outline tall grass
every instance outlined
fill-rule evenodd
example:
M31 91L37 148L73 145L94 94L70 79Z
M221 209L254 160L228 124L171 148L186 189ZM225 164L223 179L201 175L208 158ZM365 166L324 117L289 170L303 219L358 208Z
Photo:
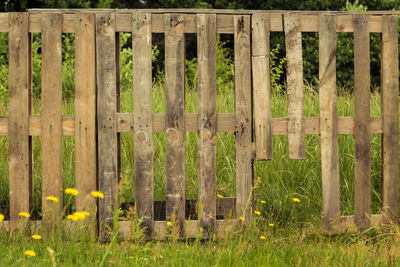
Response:
M292 197L297 197L301 199L302 209L296 211L297 223L305 222L317 225L320 221L321 205L321 182L320 139L318 135L311 135L306 137L307 160L289 160L288 155L288 145L287 136L274 136L273 160L256 162L254 165L256 186L255 195L257 200L265 200L267 204L258 207L269 220L279 225L287 225L292 223L293 211ZM217 192L226 197L235 195L235 138L233 133L217 133ZM339 135L339 154L341 193L341 205L342 213L346 215L353 214L354 206L353 202L354 194L354 138L350 135ZM121 179L122 201L134 201L134 151L133 134L127 133L121 135L121 148L122 166ZM197 199L198 187L197 166L198 162L197 133L186 133L186 190L187 198ZM156 200L165 200L165 152L166 146L164 133L154 133L154 192ZM371 137L371 146L372 210L377 213L380 211L381 199L381 148L380 135L374 133ZM8 167L8 137L2 137L0 149L0 205L4 207L9 205ZM75 180L74 137L63 137L63 172L64 186L73 187ZM41 137L34 137L34 213L39 215L41 204ZM234 111L234 93L232 87L225 87L225 91L219 91L218 95L217 108L219 113L229 113ZM310 86L306 88L305 101L305 116L312 117L319 115L318 95ZM155 83L153 90L153 112L165 113L165 94L163 83ZM353 98L351 94L341 93L338 98L338 116L354 116ZM273 117L283 117L287 116L286 94L276 93L272 97L272 107ZM197 91L188 89L186 93L186 112L191 113L197 112ZM128 111L133 110L132 91L124 90L121 95L122 110ZM380 115L380 95L374 92L371 96L371 115L376 116ZM64 102L64 112L73 113L73 102ZM40 109L39 101L35 101L35 109Z

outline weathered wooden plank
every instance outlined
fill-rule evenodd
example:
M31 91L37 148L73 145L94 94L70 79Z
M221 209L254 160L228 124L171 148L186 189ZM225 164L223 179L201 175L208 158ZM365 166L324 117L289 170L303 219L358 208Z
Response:
M273 155L272 122L271 99L269 55L270 51L270 32L269 15L264 13L255 13L252 18L252 62L253 84L254 119L255 121L255 137L257 145L256 148L256 159L261 160L272 159Z
M112 12L100 12L96 14L96 58L102 60L96 60L97 96L97 113L98 135L98 168L99 190L104 194L104 198L99 203L99 222L102 229L103 238L108 238L106 225L112 227L115 208L115 200L117 192L118 174L117 146L116 99L116 79L115 40L115 14Z
M370 223L369 217L370 215L371 191L370 170L370 122L368 119L370 116L370 47L369 45L370 41L368 29L368 21L366 16L361 15L359 16L354 16L354 85L355 110L354 127L355 151L355 215L354 220L359 229L363 231L369 227Z
M223 216L225 218L230 218L235 210L235 198L217 198L216 201L217 210L216 211L216 216L219 217ZM186 199L185 204L185 219L193 219L198 217L198 201L195 199ZM166 219L166 200L162 201L154 201L154 220L160 221ZM120 206L122 210L126 211L130 209L134 209L136 204L133 202L123 202Z
M185 46L184 23L184 16L176 14L164 14L165 40L165 64L166 86L166 183L166 195L167 203L166 212L168 221L175 220L180 230L180 235L184 236L185 192L185 128L184 121L185 99Z
M32 207L32 197L33 192L32 187L31 166L32 162L31 155L31 141L29 137L30 93L31 88L30 77L30 39L28 31L28 18L27 13L9 13L9 76L8 80L9 86L9 118L8 122L9 138L9 171L10 193L10 216L11 222L15 227L20 217L17 215L21 212L30 212Z
M288 126L289 158L294 159L305 159L306 157L305 149L304 116L304 95L303 72L302 51L301 28L298 14L293 13L288 13L284 15L285 40L287 64L287 87L288 109L288 115L289 119Z
M339 166L338 149L337 104L336 95L336 32L335 28L336 22L336 17L331 15L321 15L319 26L319 95L320 117L321 151L322 192L322 222L324 231L335 231L339 222L340 208Z
M143 219L144 226L146 227L146 233L148 237L151 237L153 231L154 209L153 205L154 197L153 172L153 145L152 112L152 49L151 26L151 13L137 13L132 15L132 41L133 63L133 96L135 113L134 114L134 149L135 189L135 194L136 208L138 217Z
M398 148L399 146L399 123L398 119L399 109L398 103L399 99L398 93L399 87L398 71L399 67L398 58L398 21L397 17L391 16L383 16L382 23L382 44L381 48L382 52L381 62L382 74L381 72L382 96L382 110L383 124L382 147L383 201L383 218L385 223L393 222L398 223L399 211L399 156Z
M236 121L235 118L235 114L217 114L217 132L231 132L235 130ZM134 114L117 113L117 132L134 132ZM338 134L353 134L354 124L354 117L338 117L337 120ZM288 118L272 118L272 135L287 135L288 131ZM320 134L320 117L304 117L305 127L305 134L308 135ZM75 129L75 120L73 116L63 116L62 122L63 132L63 136L73 136ZM41 116L30 116L29 136L41 136ZM165 132L165 126L166 114L152 114L153 126L153 132ZM185 132L197 132L198 114L185 114ZM370 127L371 133L383 133L383 121L382 117L370 117ZM8 116L0 116L0 136L8 136Z
M198 124L198 130L199 176L199 196L200 226L203 230L203 237L206 238L212 237L215 225L216 215L216 126L217 122L216 113L216 43L217 39L216 26L216 14L197 14L197 45L198 67L198 103L199 107Z
M236 123L235 114L217 114L217 132L231 132L235 130ZM118 132L134 132L134 115L130 114L118 113ZM353 134L354 122L354 117L338 117L337 120L338 134ZM288 131L288 118L272 118L272 135L287 135ZM307 135L320 134L320 117L304 117L305 133ZM197 132L198 114L185 114L185 132ZM165 132L165 126L166 114L153 114L153 132ZM383 133L382 117L370 117L370 123L371 133ZM70 133L71 129L67 128L69 123L70 118L64 117L65 121L63 127L65 133ZM40 131L33 128L36 124L32 125L31 121L30 134L33 135L40 135ZM4 128L0 119L0 136L2 133L7 134L7 128Z
M381 32L382 26L382 15L389 14L400 14L400 11L364 12L357 12L307 11L289 11L299 15L302 32L318 32L318 18L319 14L331 14L337 16L337 32L354 32L352 15L357 14L369 14L369 25L368 30L371 32ZM231 12L223 10L211 10L209 11L202 9L200 13L208 13L217 14L217 33L230 34L234 33L233 20L233 14L252 14L265 13L270 15L271 22L271 26L270 30L276 32L283 32L282 15L288 11L271 10L265 11L250 11L252 10ZM139 10L127 10L119 11L116 15L116 32L129 32L132 30L131 26L131 14L138 12L149 12L153 14L152 32L157 33L164 33L163 18L163 13L169 13L174 12L173 9L163 10L156 10L143 9ZM52 12L63 12L63 32L67 33L71 33L75 32L75 26L74 22L77 15L81 10L62 10L58 9L52 10L29 10L30 17L29 28L30 32L41 32L41 13ZM199 10L189 12L188 8L178 12L185 13L185 33L196 33L196 15L191 13L198 13ZM9 32L8 21L8 13L0 13L0 32ZM100 10L91 10L85 9L85 12L102 11Z
M43 14L42 21L42 94L41 98L42 106L41 129L42 143L42 212L44 220L48 220L52 222L61 215L63 207L62 196L63 189L62 174L62 15L55 13ZM59 200L57 204L46 200L46 196L55 196Z
M94 14L81 13L77 16L76 23L75 48L75 135L76 187L79 192L76 201L76 207L78 211L86 210L91 213L95 212L96 200L89 194L96 189L96 106L95 53L95 27Z
M240 215L246 219L245 223L249 224L251 220L253 207L252 202L253 198L252 193L252 154L251 150L252 134L252 119L251 86L250 29L250 16L234 16L234 23L235 28L234 39L234 52L235 74L235 115L236 113L235 145L236 151L235 155L236 161L236 197L237 201L236 210L236 220L239 221Z
M215 230L217 238L222 238L227 236L234 231L235 221L233 220L227 219L225 220L217 220ZM199 222L196 220L184 220L185 230L185 235L184 233L185 238L194 238L198 237L199 231ZM155 221L154 226L155 238L160 239L164 239L170 237L166 221ZM125 240L129 240L132 238L131 233L132 225L133 221L119 221L119 230L121 235Z
M217 114L217 132L234 132L236 123L235 114L230 114ZM121 133L124 132L134 132L134 114L117 113L117 131ZM354 124L354 117L338 117L337 120L338 134L353 134ZM288 118L272 118L272 135L287 135L288 131ZM308 135L320 134L320 117L304 117L305 129L305 134ZM75 129L75 120L73 116L63 116L62 120L63 134L65 136L73 136ZM41 116L30 116L29 136L41 136ZM166 114L152 114L153 126L153 132L165 132L165 126ZM185 132L197 132L198 114L185 114ZM383 133L383 119L380 117L370 117L370 129L371 133ZM0 136L8 136L8 116L0 116Z

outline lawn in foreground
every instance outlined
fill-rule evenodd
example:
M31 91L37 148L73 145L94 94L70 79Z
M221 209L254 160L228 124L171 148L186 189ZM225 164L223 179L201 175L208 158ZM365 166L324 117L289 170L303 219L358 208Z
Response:
M0 266L7 266L138 266L267 266L391 266L400 264L400 235L397 231L390 234L384 234L371 229L361 234L350 234L334 236L323 235L318 227L306 226L300 229L279 229L275 227L270 227L262 233L255 229L244 232L238 229L225 238L211 241L190 240L178 241L157 241L136 243L118 241L107 243L103 243L87 240L77 241L63 238L34 240L28 236L20 235L14 238L3 236L0 240ZM24 256L24 251L28 249L35 251L36 257ZM260 239L261 234L265 236L265 240Z

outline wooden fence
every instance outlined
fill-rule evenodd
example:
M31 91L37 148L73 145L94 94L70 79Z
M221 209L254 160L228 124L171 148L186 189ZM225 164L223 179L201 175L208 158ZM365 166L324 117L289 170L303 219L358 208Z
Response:
M203 10L32 10L22 13L0 13L0 32L9 32L9 115L0 118L0 135L9 135L10 223L16 223L19 219L18 212L32 210L32 136L42 136L42 198L52 195L62 198L62 135L75 135L76 184L79 194L76 199L76 210L98 211L99 225L112 225L120 170L120 132L134 132L135 186L135 203L138 217L142 217L148 235L165 235L167 221L175 220L181 236L195 237L201 227L206 238L210 232L222 234L243 216L246 224L251 221L253 206L253 160L272 160L272 135L288 135L290 159L305 159L305 135L316 134L321 136L322 185L322 207L323 229L331 232L342 231L354 224L363 231L374 222L398 222L398 40L397 19L394 12L310 12ZM354 73L355 117L338 117L336 103L336 32L354 32ZM235 113L219 115L216 111L216 36L221 33L234 35ZM286 41L288 118L272 118L270 101L269 46L270 32L284 31ZM301 32L319 32L319 77L320 117L304 117L302 45ZM340 216L338 147L338 134L355 134L355 216ZM216 132L235 132L236 168L236 198L216 200ZM198 132L199 174L198 220L186 220L188 205L185 196L185 132ZM120 113L119 92L119 32L132 32L134 114ZM62 33L75 33L75 116L62 116L62 84L61 39ZM152 33L165 33L166 114L152 114ZM185 114L185 33L196 33L198 50L198 114ZM370 117L369 32L381 32L382 117ZM372 133L382 133L383 214L372 215L370 211L371 194L370 175L370 137ZM153 202L153 132L166 132L166 203ZM33 117L31 113L32 32L42 32L42 115ZM236 209L236 219L216 220L222 209ZM155 222L155 211L160 208L161 204L167 220ZM119 221L120 230L127 236L132 222ZM89 195L95 189L104 193L104 199L97 202ZM50 216L46 213L48 201L43 201L43 216ZM63 203L59 202L58 211L61 215Z

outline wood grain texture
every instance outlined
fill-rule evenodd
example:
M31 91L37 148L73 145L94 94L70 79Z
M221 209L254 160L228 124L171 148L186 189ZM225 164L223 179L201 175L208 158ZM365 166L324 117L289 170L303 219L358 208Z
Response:
M383 215L384 223L398 223L399 213L399 154L398 150L399 144L399 123L398 119L399 109L399 86L398 71L399 67L398 58L398 21L397 17L391 16L383 16L382 21L381 69L382 99L383 132L382 139L382 151L383 201Z
M220 219L222 217L227 218L231 218L232 214L235 210L235 206L236 200L235 198L216 198L216 205L217 207L216 212L216 216ZM198 218L198 200L194 199L185 199L185 219L191 219ZM154 221L162 221L166 219L166 200L155 200L154 203ZM134 209L136 204L135 202L122 202L120 206L122 210L126 211L130 209Z
M217 114L217 132L230 132L235 131L236 123L235 114ZM134 114L118 113L118 132L134 132ZM337 120L338 134L353 134L354 126L354 117L338 117ZM288 135L288 118L272 118L272 135ZM304 117L305 133L307 135L320 134L320 117ZM197 132L198 122L198 114L184 114L185 122L185 132ZM165 126L166 114L154 114L153 115L153 132L165 132ZM383 133L383 124L382 117L370 117L370 125L371 133ZM35 116L31 118L30 134L35 135L40 135L40 129L36 128L37 123L36 119L41 119ZM66 134L70 133L71 129L69 125L71 118L67 117L64 117L63 129ZM0 134L6 134L7 130L6 126L2 126L2 122L4 125L6 121L4 118L3 123L0 119ZM33 123L31 119L35 119Z
M165 59L166 89L166 197L167 203L166 208L167 220L176 222L180 230L180 235L184 236L185 192L185 128L184 121L185 99L185 48L184 19L183 15L173 14L164 14L165 40Z
M133 96L135 113L134 114L134 149L135 189L135 194L136 208L138 217L143 219L144 227L146 227L146 233L148 237L151 237L153 231L154 209L153 205L154 197L153 172L153 136L152 113L152 56L151 13L137 13L132 15L132 30L133 74Z
M63 207L62 157L62 15L54 13L43 14L42 23L42 93L41 97L42 107L41 127L42 145L42 212L44 220L48 220L52 222L61 215ZM48 196L54 196L58 198L58 204L45 199ZM49 226L53 225L50 222Z
M99 221L101 228L103 239L108 239L109 235L106 225L112 228L116 201L118 177L117 132L116 113L117 109L116 98L116 87L115 30L115 14L111 12L101 12L96 14L96 58L101 60L96 60L97 95L97 114L98 136L98 174L99 190L104 194L104 198L99 203Z
M370 47L369 45L370 41L368 29L368 21L366 16L361 15L359 16L354 16L354 87L355 109L354 128L355 150L355 213L354 220L358 228L362 231L368 228L370 224L371 184L370 177L370 122L368 119L370 116Z
M8 79L9 89L9 114L8 118L9 144L9 170L10 192L10 219L13 226L17 226L17 222L21 217L17 216L21 212L26 212L30 213L32 206L33 188L31 172L32 163L31 152L31 141L29 136L30 94L31 87L30 70L30 44L31 40L28 31L28 18L27 13L9 13L9 75Z
M335 231L335 228L339 222L340 210L339 164L338 145L337 109L336 90L336 32L335 28L336 22L336 17L329 15L320 15L319 31L319 95L320 117L321 151L322 192L322 222L324 231Z
M200 226L203 230L203 237L208 238L212 237L215 225L216 217L216 123L216 47L217 38L216 27L216 14L197 14L197 45L198 67L198 103L199 107L198 126L198 142L199 164L198 168L199 186L199 196Z
M96 200L89 194L97 188L96 183L96 85L95 70L96 66L95 55L95 19L94 14L80 13L77 17L76 21L75 50L75 143L76 179L75 185L79 193L76 199L76 207L78 211L86 210L91 213L94 213L96 209Z
M304 116L304 95L303 72L302 50L301 27L298 14L292 13L288 13L284 15L284 19L286 55L287 60L286 64L287 68L287 87L288 109L288 115L289 119L288 126L289 156L290 159L305 159L306 157L305 149Z
M215 225L216 225L215 229L216 237L220 238L229 236L234 230L235 222L236 221L228 219L226 220L217 220ZM199 233L199 220L184 220L185 228L185 232L184 234L185 238L194 238L198 237ZM155 239L166 239L170 236L167 230L168 226L166 225L166 221L155 221L154 224ZM133 226L131 221L119 221L119 230L121 235L123 239L128 240L131 238L131 230Z
M283 32L282 15L289 12L294 13L299 15L302 32L319 32L318 16L321 14L329 14L337 16L336 32L354 32L352 15L357 14L368 14L369 26L368 28L369 32L382 32L382 15L393 14L400 14L400 11L369 11L365 12L321 11L288 11L276 10L272 11L252 10L237 10L233 11L218 9L220 10L208 10L202 9L200 13L208 13L217 14L217 33L230 34L234 33L233 18L233 14L258 14L262 13L270 15L271 25L271 31L278 32ZM185 19L185 33L195 33L197 24L196 19L196 13L200 11L197 9L147 9L134 10L117 10L116 19L116 32L129 32L132 30L131 19L131 14L138 12L147 12L152 13L153 19L152 28L152 32L157 33L164 33L163 18L163 14L173 12L184 13ZM29 32L41 32L41 19L42 13L53 12L63 12L63 32L67 33L71 33L75 32L74 22L76 17L80 10L62 10L58 9L50 10L29 10L30 17ZM0 13L0 32L8 32L7 17L8 13ZM90 12L88 8L84 12ZM92 11L102 11L97 9Z
M235 133L236 183L236 219L239 223L239 216L245 217L245 224L249 224L251 221L253 206L252 179L253 175L252 171L252 153L251 149L252 135L252 114L251 91L251 80L250 27L250 16L234 16L235 31L234 36L234 53L235 75L235 103L236 125Z
M234 132L236 123L235 114L225 113L227 114L217 114L217 132ZM120 133L128 132L134 133L134 115L130 113L117 113L117 131ZM338 134L353 134L354 126L354 117L337 117ZM308 135L320 134L320 117L304 117L305 129L305 134ZM272 118L272 135L287 135L288 131L287 123L289 118ZM62 121L63 136L73 136L75 129L75 120L74 116L63 116ZM29 123L29 136L41 136L41 116L34 116L30 116ZM166 114L152 113L153 127L153 132L165 132L165 126ZM198 118L198 114L185 114L184 116L186 132L197 132ZM371 133L383 133L383 118L380 116L376 117L370 117L370 129ZM0 116L0 136L8 136L8 116Z
M273 156L272 121L271 99L269 55L270 51L270 32L269 15L261 13L252 15L252 67L254 114L255 125L256 155L256 160L271 160Z

